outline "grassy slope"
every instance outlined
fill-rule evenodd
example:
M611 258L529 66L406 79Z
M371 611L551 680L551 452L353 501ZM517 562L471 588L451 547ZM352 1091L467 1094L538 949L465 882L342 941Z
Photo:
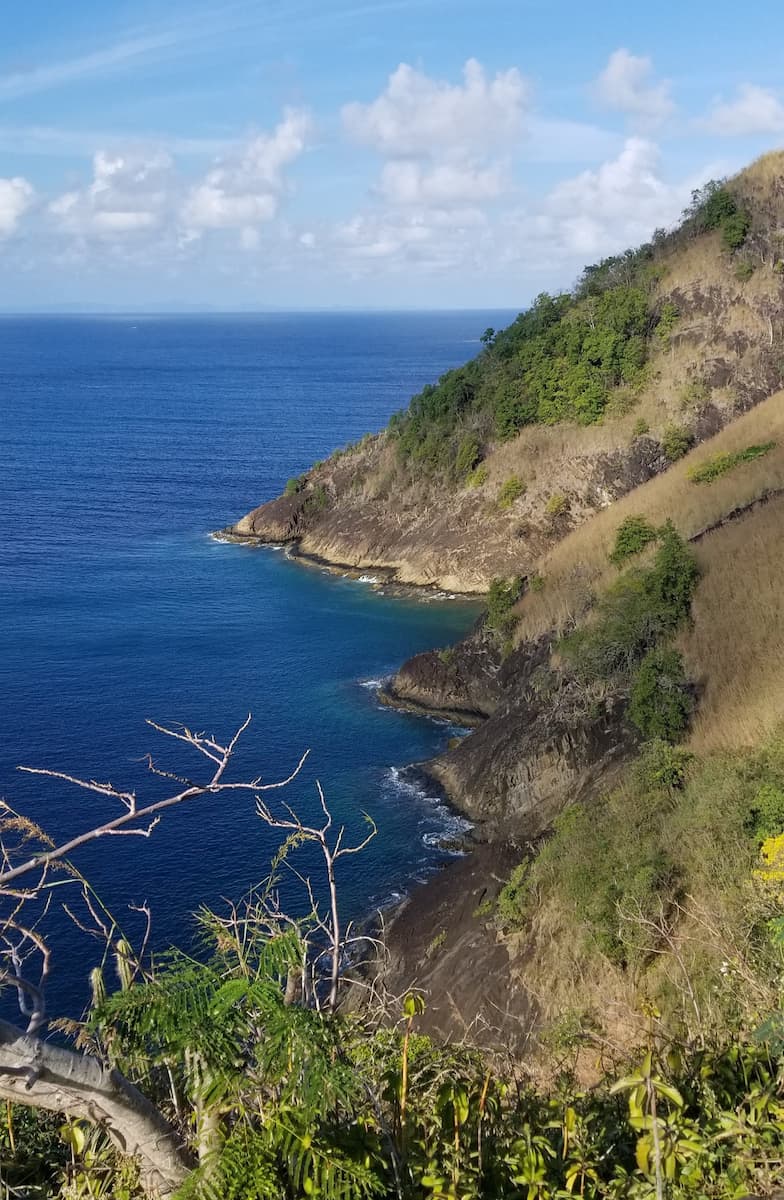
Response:
M778 552L784 517L784 449L784 393L776 393L674 465L567 536L536 565L545 587L526 594L518 605L517 642L563 630L589 608L592 596L602 592L618 574L607 560L622 519L640 513L657 525L671 518L684 538L693 539L702 575L693 608L694 626L679 639L691 677L698 681L702 693L691 735L694 747L700 751L756 743L784 714L784 648L784 560ZM722 452L731 452L772 439L778 445L756 461L741 464L709 484L696 484L688 477L693 468Z

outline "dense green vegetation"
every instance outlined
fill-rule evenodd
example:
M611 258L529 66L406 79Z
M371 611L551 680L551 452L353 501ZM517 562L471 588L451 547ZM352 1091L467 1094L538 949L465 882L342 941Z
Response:
M662 447L668 459L672 462L676 461L685 455L693 445L693 436L687 427L671 423L665 427L662 439Z
M675 649L665 647L650 650L642 660L634 675L630 694L629 711L630 720L644 736L676 741L685 731L692 708L692 703L682 657Z
M689 479L696 483L711 483L725 473L746 462L752 461L770 452L777 444L773 441L749 446L742 450L731 453L726 452L715 455L689 471Z
M694 193L680 228L669 234L659 229L647 244L587 267L570 293L542 294L505 330L486 329L481 338L483 350L465 366L444 373L436 384L426 386L389 424L402 458L415 466L460 480L476 468L484 442L512 437L527 424L569 421L585 425L600 421L613 394L620 388L632 391L643 382L652 339L668 343L681 317L673 301L656 302L655 286L660 276L663 251L679 242L719 228L726 248L734 251L745 242L751 222L726 185L714 181Z
M648 652L660 647L688 618L693 594L698 580L698 569L693 554L669 521L659 532L659 545L650 566L643 569L628 569L598 600L590 620L562 639L561 650L579 678L587 683L630 680Z
M506 929L532 922L541 908L557 912L559 921L576 929L588 960L600 971L602 955L630 974L665 1014L668 1027L706 1036L766 1019L766 1006L779 1004L778 977L784 962L781 886L758 881L761 846L784 833L784 738L777 736L759 751L696 761L681 749L653 740L621 788L596 802L572 807L558 818L550 841L522 874L514 873L501 897L497 918ZM664 951L674 951L673 930L692 919L699 922L700 935L679 941L674 966L680 986L656 968Z
M509 634L514 626L515 620L513 610L514 606L522 594L523 582L519 576L508 580L496 578L492 580L487 599L487 609L485 621L487 627L497 633L505 635Z
M601 288L599 274L586 289L555 297L543 293L507 330L497 334L478 357L465 366L446 373L436 385L429 385L413 399L407 411L394 417L389 427L398 440L401 454L412 462L461 476L475 466L481 437L509 438L527 423L572 420L586 425L600 419L614 386L639 383L647 354L647 340L656 321L649 290L645 285L615 284Z
M739 204L729 189L720 182L712 181L692 194L692 202L685 214L687 226L690 224L700 232L720 229L724 248L730 251L735 251L743 245L747 237L751 223L749 215Z
M265 889L225 916L200 913L203 952L199 961L176 951L162 958L145 980L134 982L120 969L121 986L107 995L108 962L82 1035L138 1084L202 1152L200 1163L177 1193L178 1200L364 1200L560 1200L572 1194L591 1200L719 1200L768 1192L779 1176L784 1140L782 1024L778 986L784 960L780 888L754 878L764 840L784 832L784 740L776 737L761 752L699 762L665 743L652 742L622 788L590 805L575 805L557 820L554 834L533 861L516 868L500 899L499 917L506 928L536 923L541 912L556 909L588 965L625 974L642 988L649 1017L631 1057L612 1056L588 1009L566 1016L552 1035L559 1067L551 1087L536 1086L466 1046L439 1046L416 1030L424 1005L416 994L407 995L390 1019L383 1006L338 1013L292 1001L291 983L302 969L304 924L270 921ZM106 1196L129 1200L142 1196L136 1171L83 1121L58 1122L10 1108L0 1127L2 1176L27 1198ZM677 925L700 913L700 937L679 941L671 960L679 985L656 969ZM602 1056L602 1074L591 1088L579 1087L573 1069L583 1047Z
M404 1200L556 1200L575 1194L589 1200L653 1200L654 1196L699 1200L722 1200L768 1189L777 1180L784 1130L781 1062L768 1044L749 1039L727 1044L691 1045L656 1031L620 1077L612 1073L591 1089L577 1087L567 1068L550 1093L505 1076L477 1053L461 1047L439 1048L416 1032L417 1001L409 997L399 1030L369 1030L356 1020L310 1016L307 1021L319 1049L310 1048L294 1033L296 1009L289 1009L276 1050L268 1056L277 1068L263 1066L244 1078L237 1063L220 1060L224 1083L230 1088L219 1123L222 1147L180 1190L177 1200L298 1200L302 1197ZM141 1192L124 1184L122 1164L104 1147L85 1164L79 1151L68 1173L77 1185L59 1193L64 1197L104 1196L130 1200ZM269 1082L278 1077L285 1095L293 1082L308 1087L299 1067L302 1053L306 1062L318 1061L324 1093L292 1106L279 1100ZM27 1198L56 1195L46 1187L23 1193ZM168 1061L178 1073L182 1065L174 1044ZM258 1014L251 1004L244 1011L252 1018ZM297 1056L285 1063L285 1049Z

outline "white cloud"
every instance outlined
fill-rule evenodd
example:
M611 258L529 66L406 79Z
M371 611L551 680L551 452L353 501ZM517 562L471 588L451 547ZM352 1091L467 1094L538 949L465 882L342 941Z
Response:
M391 272L412 268L427 272L446 272L471 261L475 264L480 260L489 230L486 219L479 209L465 207L461 209L437 208L360 214L338 226L333 237L339 264L354 274L382 265Z
M58 227L63 231L84 236L112 237L152 230L160 226L166 218L173 184L173 162L166 153L136 151L114 154L99 151L93 157L93 180L87 187L64 193L49 204L49 212Z
M388 202L394 204L458 204L496 198L504 189L503 173L498 166L481 167L470 163L448 162L426 166L415 160L393 160L386 163L382 171L378 187L379 194Z
M455 152L482 151L492 144L506 145L521 132L525 107L529 96L529 86L515 68L498 73L490 80L479 62L470 58L463 68L463 84L454 84L434 79L403 62L390 76L385 91L370 104L352 103L343 107L342 116L345 129L355 141L368 145L390 158L414 158Z
M741 136L767 133L774 134L784 133L784 105L773 91L753 84L746 83L739 86L735 98L727 102L720 100L716 101L706 119L701 124L712 132L725 136Z
M671 184L661 177L661 153L655 144L639 136L627 139L621 154L594 170L588 170L555 186L536 212L517 219L524 242L535 253L572 258L578 263L620 250L648 239L656 227L668 227L677 219L695 186L705 181L703 176Z
M342 114L345 131L356 142L372 147L385 159L373 193L387 206L436 210L472 206L498 198L508 187L506 163L498 157L508 153L522 134L529 93L528 84L514 67L489 77L480 63L470 58L463 67L462 82L454 83L435 79L404 63L391 74L383 92L368 104L355 103L344 106ZM422 236L419 224L407 225L410 218L391 218L394 235L378 240L378 247L407 244Z
M247 228L271 220L277 213L281 196L285 189L284 168L297 159L304 151L311 124L307 112L289 109L271 135L262 134L252 139L234 159L224 159L208 172L203 181L191 188L182 210L183 223L191 230L231 228Z
M670 82L665 80L656 82L653 77L653 64L650 58L634 55L624 48L620 48L611 54L606 66L597 79L595 89L598 99L605 107L622 112L640 123L652 127L661 124L674 112L675 106L670 93Z
M25 179L19 176L10 178L0 178L0 237L8 236L14 232L21 217L32 205L35 194L32 185Z

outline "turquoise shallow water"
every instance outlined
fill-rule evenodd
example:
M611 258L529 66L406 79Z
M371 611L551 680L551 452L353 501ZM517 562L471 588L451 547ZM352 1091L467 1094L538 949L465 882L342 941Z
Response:
M360 858L346 860L339 883L345 910L356 915L402 891L438 859L437 839L450 825L450 815L400 769L437 752L451 732L445 726L379 707L373 685L416 650L447 643L467 629L478 610L468 603L378 596L366 585L292 563L282 553L216 542L208 534L280 490L286 479L337 446L383 424L422 384L476 352L478 333L512 313L175 318L0 318L0 447L0 658L3 736L0 751L0 795L32 812L55 834L82 827L108 810L105 802L14 771L20 761L157 790L140 760L149 749L175 770L194 766L143 724L146 717L227 734L251 711L255 717L236 760L236 773L281 778L309 746L309 765L288 796L307 815L316 815L314 780L320 778L337 819L358 830L365 810L377 821L380 836ZM156 945L187 940L193 908L241 893L264 874L275 844L248 800L219 799L172 812L149 839L118 839L86 849L78 860L111 904L150 900ZM56 970L75 1004L90 950L67 929L59 930Z

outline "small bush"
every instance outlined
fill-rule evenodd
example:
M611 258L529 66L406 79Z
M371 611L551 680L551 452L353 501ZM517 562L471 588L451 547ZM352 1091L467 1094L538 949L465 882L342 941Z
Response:
M567 512L569 508L569 500L565 495L557 493L550 497L546 505L545 511L549 517L556 518Z
M488 469L485 464L481 464L470 472L466 479L466 486L470 488L477 488L481 486L487 481L488 475Z
M763 783L756 794L746 825L747 829L760 844L768 838L777 836L784 831L784 790L772 783Z
M777 446L775 440L765 443L752 445L742 450L731 453L727 452L721 453L714 456L690 470L687 475L691 481L699 484L710 483L729 471L746 462L752 461L767 454Z
M656 333L662 342L667 343L680 318L680 314L676 305L671 301L667 299L662 306L658 321L656 327Z
M300 492L305 486L307 478L304 474L298 477L289 478L285 487L284 494L286 497L290 497Z
M693 201L697 203L693 214L696 220L697 227L701 232L720 228L726 220L734 215L737 211L737 203L727 188L713 180L700 192L693 193Z
M648 433L650 428L648 422L643 418L638 418L634 423L632 430L632 436L634 440Z
M461 440L457 453L455 463L455 470L460 477L466 475L473 471L480 459L480 442L475 434L469 433Z
M722 243L725 249L732 252L740 248L746 240L751 223L748 215L743 210L738 210L724 220L722 227Z
M749 261L743 261L738 264L735 269L735 278L740 282L746 282L751 279L755 271L754 265Z
M694 758L692 754L662 739L653 739L644 746L633 772L633 779L637 786L645 791L663 789L667 791L680 790L685 786L689 766Z
M644 657L634 676L629 707L629 718L645 737L661 739L670 742L678 740L687 726L692 706L683 664L682 656L675 649L654 649Z
M648 545L657 539L659 531L642 516L629 516L622 521L617 530L614 547L609 556L610 562L617 566L639 553Z
M583 682L629 680L646 654L678 629L688 617L699 574L695 557L669 521L659 532L660 543L651 566L645 570L630 570L621 575L597 603L594 619L561 640L560 648Z
M516 500L522 496L526 490L526 485L518 476L510 476L503 484L499 493L497 503L500 510L508 510L512 507Z
M437 654L440 661L444 666L448 666L452 664L455 656L455 651L453 647L447 647L438 650Z
M497 578L492 580L488 595L486 621L487 626L492 630L499 633L508 635L514 627L515 619L512 609L522 593L522 581L520 577L514 577L510 580L506 580Z
M502 888L498 896L496 904L496 916L498 924L502 929L511 930L519 928L524 920L525 912L525 902L528 894L527 881L530 863L527 859L511 870L509 878Z
M542 592L546 585L546 580L541 574L535 574L529 578L528 585L529 590L535 593Z
M673 893L675 885L675 866L660 840L655 804L646 803L645 819L636 820L619 805L620 797L603 797L589 806L573 805L555 819L554 834L531 866L529 886L533 894L555 895L562 919L572 928L579 923L592 934L592 950L597 949L620 967L644 959L650 949L650 931L619 919L619 912L639 912L642 917L655 916L662 898ZM526 896L522 895L518 907L522 908Z
M672 462L676 461L687 453L693 442L692 434L686 427L670 424L665 428L662 438L662 448L667 458Z
M711 390L707 383L701 379L695 379L686 384L681 393L681 408L699 407L709 402L711 395Z

